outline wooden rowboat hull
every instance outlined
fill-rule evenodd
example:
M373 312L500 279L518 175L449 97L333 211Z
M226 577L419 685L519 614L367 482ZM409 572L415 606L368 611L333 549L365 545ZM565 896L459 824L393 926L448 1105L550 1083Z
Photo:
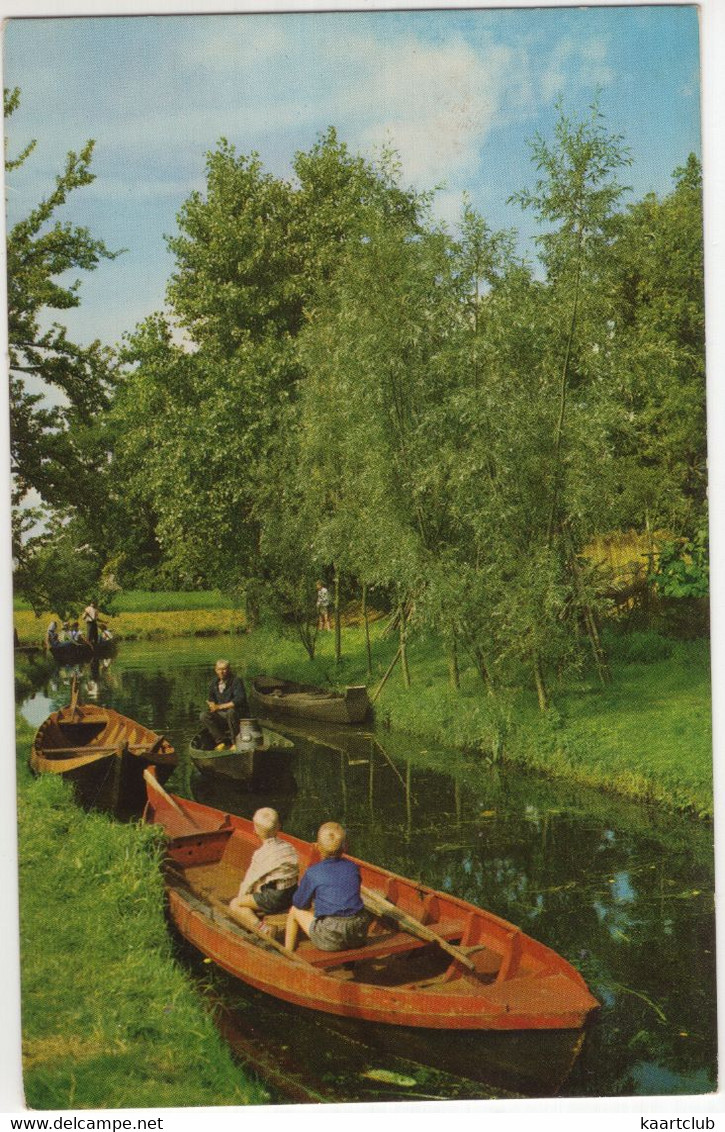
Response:
M399 909L423 922L439 936L465 949L476 970L472 974L436 944L419 940L380 920L374 922L365 947L349 952L319 952L308 939L301 942L293 959L268 947L230 920L224 911L257 844L250 822L197 803L162 795L149 786L146 818L165 829L168 840L167 894L170 917L183 936L216 964L253 987L298 1006L383 1025L457 1032L580 1031L598 1005L578 972L561 957L493 914L358 860L364 886L394 902ZM297 850L303 868L314 861L314 846L283 834Z
M115 655L117 648L117 641L100 641L93 645L87 642L64 642L50 646L51 655L60 666L77 664L89 661L95 658L103 658Z
M51 714L41 725L34 738L29 758L30 769L37 774L61 774L73 783L81 801L115 810L121 802L132 809L142 805L145 800L144 770L155 766L159 781L166 782L177 765L176 751L167 740L150 729L112 709L93 704L79 704L73 700L71 705Z
M200 736L194 736L189 746L190 755L193 763L201 772L215 774L241 782L273 782L276 775L281 774L287 767L289 756L294 748L293 743L284 736L265 727L261 727L261 738L253 745L249 744L249 749L220 751L204 749Z
M350 686L342 693L329 692L315 686L298 684L273 677L260 676L251 680L250 697L262 715L274 718L294 717L331 723L354 724L363 723L371 711L371 705L365 686Z

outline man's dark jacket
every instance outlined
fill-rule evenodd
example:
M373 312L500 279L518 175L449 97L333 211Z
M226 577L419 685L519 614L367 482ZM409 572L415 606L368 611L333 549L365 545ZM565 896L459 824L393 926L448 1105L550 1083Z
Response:
M233 701L237 713L240 718L247 718L249 714L248 702L244 684L240 677L232 675L227 679L223 693L219 689L219 681L215 678L211 683L209 689L208 700L218 704Z

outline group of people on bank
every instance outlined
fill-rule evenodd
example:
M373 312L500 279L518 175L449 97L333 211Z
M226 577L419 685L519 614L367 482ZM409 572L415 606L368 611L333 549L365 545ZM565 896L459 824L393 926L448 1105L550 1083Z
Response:
M320 949L332 951L358 947L364 943L370 920L361 897L361 880L358 865L343 856L345 845L345 830L337 822L329 821L320 826L316 844L321 860L308 868L300 880L298 856L293 846L279 836L281 819L273 808L265 807L254 813L253 826L261 847L255 851L236 897L229 904L230 915L247 929L270 935L274 930L262 921L263 916L287 913L284 944L290 951L296 947L300 930ZM200 721L218 750L233 746L242 719L250 715L244 681L233 673L229 660L219 659L215 665L215 675L209 687L206 709L200 714Z

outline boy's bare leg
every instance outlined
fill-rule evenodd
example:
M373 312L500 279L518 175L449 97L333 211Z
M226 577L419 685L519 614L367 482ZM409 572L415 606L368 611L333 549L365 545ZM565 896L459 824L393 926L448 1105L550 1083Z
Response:
M229 904L229 914L239 923L250 930L257 931L260 925L260 918L255 914L255 910L259 910L253 896L249 895L241 897L236 897L231 900Z
M307 936L314 917L311 911L303 910L292 906L289 911L287 917L284 946L290 950L294 950L297 943L298 933L300 926Z

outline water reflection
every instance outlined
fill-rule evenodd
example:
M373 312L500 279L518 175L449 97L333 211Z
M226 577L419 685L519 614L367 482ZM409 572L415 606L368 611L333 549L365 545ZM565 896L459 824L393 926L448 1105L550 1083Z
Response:
M603 1006L561 1094L572 1096L698 1093L716 1089L713 843L711 827L511 769L492 768L457 753L428 749L406 737L360 729L274 726L295 741L287 777L247 790L243 784L196 772L187 754L219 641L125 646L109 667L82 674L97 685L98 700L168 736L182 758L169 786L178 792L249 817L263 803L277 807L289 832L310 839L323 819L336 818L347 826L352 853L491 909L558 951L578 968ZM347 1035L343 1066L339 1035L328 1018L294 1022L310 1038L296 1042L297 1080L326 1078L326 1099L358 1099L371 1095L369 1079L361 1086L357 1069L393 1055ZM214 985L233 1015L226 1023L242 1044L258 1004L246 987L215 975ZM55 673L22 706L31 723L67 701L69 682L66 673ZM270 1063L289 1062L287 1010L273 1000L265 1000ZM443 1076L425 1078L426 1086L442 1096L492 1095L477 1085L469 1092ZM271 1037L279 1030L279 1048Z

